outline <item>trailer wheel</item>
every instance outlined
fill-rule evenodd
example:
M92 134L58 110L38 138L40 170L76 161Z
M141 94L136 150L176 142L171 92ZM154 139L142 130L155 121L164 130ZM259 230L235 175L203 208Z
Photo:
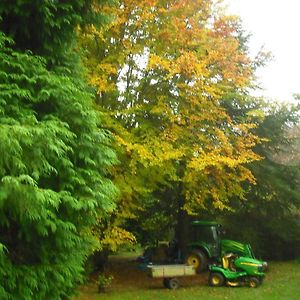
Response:
M169 279L168 287L170 287L168 288L174 290L179 288L180 287L179 280L176 278L173 278Z
M248 283L249 283L249 287L253 288L257 288L260 284L260 280L258 278L254 277L250 277Z
M190 252L190 253L187 257L186 262L187 264L192 266L196 269L197 273L199 273L206 270L208 265L208 259L204 252L200 250L194 250Z
M169 279L168 278L164 278L163 281L163 285L165 288L169 288Z
M223 286L225 282L225 278L224 277L221 273L213 272L211 273L210 273L208 282L210 286L218 287Z

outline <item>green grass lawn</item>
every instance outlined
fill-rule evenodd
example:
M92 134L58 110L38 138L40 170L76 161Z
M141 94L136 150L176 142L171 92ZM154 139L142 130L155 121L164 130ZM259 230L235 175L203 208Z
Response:
M106 299L111 300L172 300L176 299L181 300L211 299L250 300L300 300L300 262L278 262L270 263L270 268L262 285L258 288L240 287L226 287L214 288L207 285L208 273L192 277L180 278L181 287L177 290L170 290L163 288L161 280L149 278L141 271L136 269L133 262L130 264L123 261L116 261L111 264L111 273L115 278L112 286L108 292L104 294L98 294L95 285L91 284L80 288L79 296L75 297L74 300L102 300Z

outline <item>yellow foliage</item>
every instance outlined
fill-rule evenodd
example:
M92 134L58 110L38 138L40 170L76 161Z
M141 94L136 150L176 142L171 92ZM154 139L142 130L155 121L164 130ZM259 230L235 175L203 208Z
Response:
M172 70L171 66L171 62L170 61L159 56L154 54L151 54L149 58L148 67L148 69L159 68L161 68L163 70L170 71Z
M253 152L253 146L262 141L250 132L256 125L250 121L262 117L259 112L251 111L240 119L233 119L222 103L228 94L243 94L253 79L253 70L251 60L241 46L235 17L221 15L210 0L177 0L167 2L155 0L126 0L114 7L103 7L104 11L115 16L113 21L101 30L91 27L88 33L82 35L82 41L90 51L86 59L90 82L97 90L99 95L105 100L101 108L109 112L110 117L106 125L114 134L118 154L121 162L113 171L116 182L122 193L116 218L122 219L134 218L137 210L142 208L141 200L164 185L182 183L186 209L191 213L196 208L211 207L219 209L231 209L227 199L234 196L243 197L242 185L244 181L256 182L246 165L261 158ZM119 231L111 233L112 239L126 233ZM184 170L179 169L184 164Z
M107 229L104 235L104 238L100 240L100 244L107 249L109 249L112 251L117 251L119 247L123 245L134 244L136 243L136 239L133 234L119 227L115 226L114 226Z

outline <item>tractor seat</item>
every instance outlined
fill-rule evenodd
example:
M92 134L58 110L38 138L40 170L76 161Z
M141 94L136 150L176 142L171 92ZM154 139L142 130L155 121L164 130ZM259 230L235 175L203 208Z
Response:
M234 266L234 260L236 257L236 255L232 253L229 253L225 254L222 258L222 264L224 269L229 269L233 271L237 271L236 270Z
M229 265L229 259L225 256L223 256L222 259L222 265L224 269L228 269Z

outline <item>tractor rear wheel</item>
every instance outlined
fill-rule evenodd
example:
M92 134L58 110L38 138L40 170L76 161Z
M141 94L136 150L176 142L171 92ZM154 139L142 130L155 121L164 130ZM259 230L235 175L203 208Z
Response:
M225 282L225 278L224 277L221 273L213 272L211 273L210 273L208 282L210 286L218 287L223 286Z
M206 270L208 266L208 259L206 255L203 251L199 250L194 250L190 252L190 253L187 257L186 262L187 264L193 266L195 270L196 268L197 273L199 273Z

